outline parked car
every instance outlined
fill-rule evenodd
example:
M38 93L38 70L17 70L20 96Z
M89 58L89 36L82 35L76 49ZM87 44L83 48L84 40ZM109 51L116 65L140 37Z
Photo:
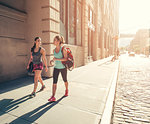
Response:
M135 52L130 52L129 55L130 56L134 57L135 56Z
M121 51L120 54L126 54L126 51Z

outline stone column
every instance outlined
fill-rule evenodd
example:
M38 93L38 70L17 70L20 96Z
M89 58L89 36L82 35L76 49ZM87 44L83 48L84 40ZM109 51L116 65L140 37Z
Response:
M95 3L94 6L95 4L95 20L94 18L95 22L94 21L95 25L95 31L94 38L95 36L93 43L93 54L94 52L93 56L93 60L97 60L98 58L98 34L99 36L98 32L99 34L98 29L98 8L99 4Z
M88 50L88 7L87 2L88 1L84 0L82 2L82 18L83 16L82 23L82 45L84 48L84 66L87 62Z
M105 22L104 15L104 0L101 1L102 3L101 9L102 13L102 22L101 27L102 29L100 33L101 33L101 39L100 37L101 47L101 59L103 59L105 54L104 49L104 20Z
M54 47L53 42L53 38L60 33L60 13L59 0L27 0L27 4L26 2L28 16L27 21L27 30L28 28L27 35L27 40L30 41L30 47L33 46L33 41L36 36L40 36L42 40L42 46L46 51L46 55L48 68L48 72L45 73L45 70L43 70L42 75L45 77L52 77L53 67L51 67L49 63L50 61L53 57L53 51Z
M43 76L50 77L52 76L53 71L53 67L51 67L49 63L50 61L53 57L53 50L55 47L53 44L53 40L55 36L60 34L60 13L59 0L42 0L40 1L41 3L41 9L42 13L41 24L42 38L43 40L42 45L45 49L46 50L46 54L48 66L48 72L43 71Z

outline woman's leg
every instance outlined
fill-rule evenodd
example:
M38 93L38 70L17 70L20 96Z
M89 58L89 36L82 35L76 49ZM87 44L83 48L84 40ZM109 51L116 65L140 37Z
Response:
M38 91L43 91L44 89L45 88L46 88L44 84L42 79L41 74L42 70L40 73L39 79L39 83L40 82L42 86L40 90Z
M65 96L68 96L68 87L67 74L67 68L63 69L62 68L61 73L65 86L66 90L65 92Z
M54 97L56 92L57 86L57 84L53 84L52 89L52 97Z
M68 82L64 82L66 90L68 90Z
M53 75L53 80L52 93L53 98L54 97L56 92L57 87L57 83L59 74L59 69L54 68Z
M41 75L41 74L40 72L39 81L40 82L43 87L44 85L43 81Z
M67 75L67 68L63 69L62 68L61 73L62 77L65 84L66 90L68 90L68 86Z
M35 70L34 83L34 88L33 93L36 92L37 87L38 85L38 81L40 74L41 70Z
M50 99L47 100L50 102L56 101L55 96L56 91L57 87L58 76L59 74L59 69L55 69L54 67L53 76L53 82L52 91L52 95Z

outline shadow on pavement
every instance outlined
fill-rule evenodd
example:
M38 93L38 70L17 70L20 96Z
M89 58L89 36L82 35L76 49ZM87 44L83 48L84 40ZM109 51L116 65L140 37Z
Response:
M10 124L21 124L21 122L20 122L22 119L28 121L29 123L33 123L34 122L39 118L45 113L60 102L64 97L65 99L65 96L62 97L55 102L50 102L46 103L43 105L42 105L39 107L33 110L32 111L25 114L21 116L9 123Z
M25 77L13 80L6 82L4 82L0 83L0 89L3 89L1 90L0 90L0 94L13 90L18 88L32 84L34 80L33 81L33 77L32 77L26 76L28 77Z
M114 63L111 61L109 61L104 64L108 65Z
M20 78L6 82L4 82L0 83L0 90L1 88L0 93L0 94L13 90L21 87L29 85L34 83L34 77L32 76L25 76L27 77ZM48 78L43 78L41 79L45 80Z
M98 66L107 65L108 65L114 62L110 61L112 60L108 61L104 63L98 65Z
M0 101L0 110L7 113L8 112L12 111L18 108L20 106L18 105L32 98L29 97L29 95L27 95L14 101L12 100L14 99L4 99ZM2 115L1 113L0 116Z

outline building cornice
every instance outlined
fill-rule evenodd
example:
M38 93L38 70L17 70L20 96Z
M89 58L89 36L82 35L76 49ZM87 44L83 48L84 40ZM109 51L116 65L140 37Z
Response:
M15 10L2 5L0 5L0 16L8 17L9 18L24 22L26 20L27 16L27 14L22 12L17 11Z

